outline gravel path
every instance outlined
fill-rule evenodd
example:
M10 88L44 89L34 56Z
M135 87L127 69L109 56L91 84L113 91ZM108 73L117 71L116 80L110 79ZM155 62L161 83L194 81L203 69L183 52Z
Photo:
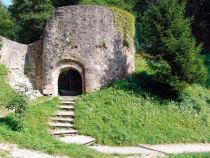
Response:
M167 157L168 154L172 154L189 153L205 153L210 152L210 144L166 144L162 145L141 145L134 147L119 147L101 146L95 146L89 147L99 152L110 154L133 154L138 154L142 156L132 156L129 158L152 158Z
M121 147L101 146L92 146L88 147L99 152L110 154L130 155L134 155L132 156L128 156L128 158L162 158L167 157L167 154L171 154L190 153L195 153L210 152L210 144L166 144L164 145L141 145L133 147ZM62 156L54 156L43 153L39 151L30 150L26 149L21 149L16 145L1 143L0 144L0 157L3 158L68 158L70 157Z
M112 154L127 155L138 155L136 156L130 156L127 158L161 158L166 157L166 155L160 152L144 148L136 146L137 147L119 147L103 146L90 146L90 148L96 150L96 151L108 154Z
M210 144L166 144L162 145L147 145L146 147L150 148L154 150L160 151L165 153L172 154L189 153L203 153L201 152L205 153L210 152Z
M54 156L50 155L37 151L25 149L20 149L17 145L13 145L9 144L0 143L0 157L3 158L67 158L69 157L61 156Z

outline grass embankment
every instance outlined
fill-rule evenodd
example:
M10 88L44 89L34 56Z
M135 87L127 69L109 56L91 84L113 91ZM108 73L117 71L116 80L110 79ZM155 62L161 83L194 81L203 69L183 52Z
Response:
M48 134L47 129L48 131L48 121L50 116L54 113L59 102L57 98L50 100L45 97L42 97L31 103L29 107L28 106L21 120L22 125L23 123L23 130L19 131L20 132L10 129L14 119L13 113L7 116L0 119L0 142L14 143L19 145L25 148L43 151L50 154L64 155L69 156L73 158L97 158L99 157L104 158L113 157L110 155L106 155L98 153L87 148L82 146L65 144L61 142L56 141L52 136ZM0 65L0 102L3 106L10 98L15 93L5 81L4 79L7 71L3 65ZM1 156L4 153L0 153Z
M15 93L14 90L11 89L8 83L6 83L5 78L7 74L7 70L5 66L1 64L0 65L0 111L3 107L3 104L8 101L11 97Z
M75 123L78 130L84 134L92 136L96 138L98 143L109 145L135 145L139 143L147 143L151 144L164 143L175 143L198 142L210 142L210 96L207 90L197 85L191 86L188 86L178 98L176 93L168 90L164 87L151 81L151 77L154 73L151 69L146 61L138 57L136 60L136 66L137 70L135 74L123 80L114 82L112 85L99 91L89 94L84 95L76 102L76 116Z

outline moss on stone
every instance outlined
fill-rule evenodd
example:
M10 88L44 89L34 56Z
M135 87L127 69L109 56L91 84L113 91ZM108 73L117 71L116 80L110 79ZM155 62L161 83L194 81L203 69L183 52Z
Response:
M25 66L24 70L24 74L27 76L32 76L32 67L30 66Z
M108 7L112 10L114 16L115 24L119 32L123 34L125 41L123 42L127 44L126 45L130 46L129 47L133 45L133 41L135 37L135 18L132 14L125 10L115 7L111 6L112 7Z

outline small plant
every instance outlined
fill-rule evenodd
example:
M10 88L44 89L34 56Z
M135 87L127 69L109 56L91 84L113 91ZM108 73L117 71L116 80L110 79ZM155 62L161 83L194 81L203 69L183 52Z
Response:
M28 104L26 97L22 95L17 93L18 94L13 95L5 105L5 108L8 110L14 110L15 114L15 116L9 123L10 126L13 130L18 131L22 130L23 129L23 125L22 124L21 119L25 111Z
M16 94L6 103L5 108L9 110L13 110L15 111L15 115L18 117L22 115L23 115L24 112L28 103L26 97L20 94Z
M103 48L107 49L107 47L105 43L106 42L104 42L100 44L95 47L102 48Z
M32 67L30 66L26 66L24 69L24 74L27 76L31 76L32 74Z

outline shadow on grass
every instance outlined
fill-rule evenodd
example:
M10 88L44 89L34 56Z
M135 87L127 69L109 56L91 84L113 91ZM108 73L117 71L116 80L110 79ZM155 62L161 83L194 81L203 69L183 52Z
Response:
M18 119L17 119L11 115L9 115L3 118L0 118L0 125L5 125L9 128L14 131L20 131L22 127L21 125L22 125L20 120Z
M172 99L174 100L178 98L178 92L173 89L173 88L166 84L158 82L154 80L154 75L148 74L145 70L144 72L138 73L136 73L127 77L126 79L118 81L115 81L112 85L117 89L123 90L129 92L131 92L137 95L143 95L141 96L152 95L158 97L162 99Z

